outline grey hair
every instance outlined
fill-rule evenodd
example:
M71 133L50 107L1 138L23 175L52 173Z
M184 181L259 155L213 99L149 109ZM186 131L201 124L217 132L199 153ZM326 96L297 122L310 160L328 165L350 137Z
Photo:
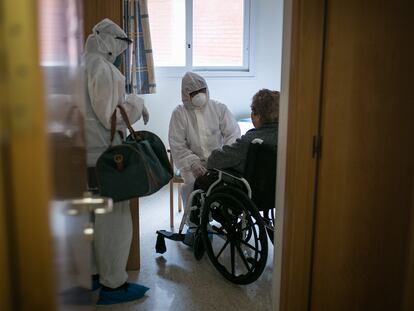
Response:
M259 116L264 123L274 122L278 121L279 113L279 104L280 94L278 91L274 91L267 89L260 89L253 97L251 107L253 113Z

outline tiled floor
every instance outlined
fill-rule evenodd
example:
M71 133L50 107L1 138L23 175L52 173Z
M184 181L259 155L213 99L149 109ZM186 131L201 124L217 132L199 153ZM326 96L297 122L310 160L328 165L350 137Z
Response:
M252 284L243 286L234 285L222 277L213 266L206 255L200 261L196 261L190 248L180 242L166 240L167 252L161 255L155 252L156 230L163 229L169 230L169 188L165 187L155 194L149 197L140 200L141 262L141 267L140 271L129 272L129 281L134 282L150 287L145 297L138 301L125 304L98 307L97 310L126 310L159 311L163 310L192 311L227 310L248 311L259 310L264 311L273 309L271 304L273 253L273 248L270 243L268 260L266 268L260 278ZM176 211L175 216L176 232L182 215ZM97 291L94 298L97 299Z

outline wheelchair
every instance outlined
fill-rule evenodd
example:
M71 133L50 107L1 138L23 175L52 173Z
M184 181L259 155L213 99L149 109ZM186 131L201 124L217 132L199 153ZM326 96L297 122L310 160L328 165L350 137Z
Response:
M266 265L268 254L268 237L273 244L275 210L276 147L263 144L253 141L249 147L244 175L227 170L210 170L202 179L209 181L204 184L200 183L201 179L196 180L194 191L190 194L179 229L178 233L161 230L157 231L157 240L156 251L163 254L166 250L164 238L183 242L187 245L186 236L183 232L184 225L190 221L190 228L194 232L191 244L193 248L195 259L200 260L206 252L213 266L228 280L233 283L242 285L249 284L257 280L263 272Z

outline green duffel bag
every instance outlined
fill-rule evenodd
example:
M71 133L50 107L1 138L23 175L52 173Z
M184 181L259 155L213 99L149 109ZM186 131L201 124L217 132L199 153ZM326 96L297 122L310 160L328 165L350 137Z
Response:
M138 137L142 141L144 140L148 142L156 155L162 166L167 170L168 170L171 175L173 175L173 171L167 154L165 146L160 138L155 134L149 131L146 131L143 130L139 131L135 131L134 135L130 134L126 139L127 142L131 142L135 141L135 138Z
M114 202L126 200L137 197L147 196L154 193L169 182L173 175L173 171L169 162L166 150L164 145L159 137L153 133L146 131L142 131L134 132L130 125L126 114L122 107L120 107L121 114L131 133L123 143L119 145L111 146L98 158L96 166L96 173L100 195L112 198ZM115 111L112 118L111 133L111 143L115 132L116 118Z

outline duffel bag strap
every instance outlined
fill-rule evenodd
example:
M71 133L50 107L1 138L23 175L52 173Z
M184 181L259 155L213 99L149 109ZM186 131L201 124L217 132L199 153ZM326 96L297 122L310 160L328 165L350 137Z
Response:
M121 113L121 115L129 130L131 134L135 139L136 141L140 141L144 139L143 138L140 134L135 132L130 123L129 119L125 110L122 106L118 104L117 106L119 109Z
M130 123L129 119L125 110L121 105L117 105L117 107L120 111L122 117L128 129L136 141L139 141L143 139L139 134L135 132ZM111 117L111 146L112 144L116 130L116 109L115 109Z
M111 132L110 141L110 145L112 145L115 136L116 130L116 109L115 109L111 117ZM120 132L122 131L118 131L118 132L123 140L123 133Z

